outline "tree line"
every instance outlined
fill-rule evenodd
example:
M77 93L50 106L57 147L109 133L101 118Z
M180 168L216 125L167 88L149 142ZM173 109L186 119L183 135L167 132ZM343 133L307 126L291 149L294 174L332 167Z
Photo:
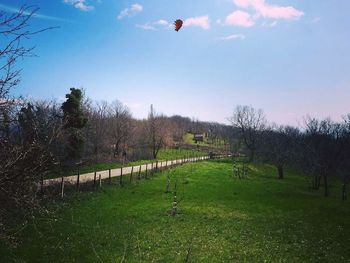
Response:
M297 169L309 178L310 188L318 190L322 184L324 191L324 196L329 196L330 180L340 180L342 183L342 199L346 200L346 191L350 176L350 114L343 116L342 122L336 122L328 118L319 120L319 119L306 116L303 127L296 127L273 124L268 124L265 116L262 110L257 110L250 106L237 106L229 119L232 125L236 130L239 139L233 140L232 148L236 150L243 150L251 161L258 160L266 162L275 166L279 179L284 179L284 168L288 166Z

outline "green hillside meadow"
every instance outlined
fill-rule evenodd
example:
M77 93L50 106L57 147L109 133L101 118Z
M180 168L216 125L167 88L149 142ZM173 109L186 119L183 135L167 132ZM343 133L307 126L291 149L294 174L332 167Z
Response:
M23 228L13 235L24 241L16 248L8 249L2 244L2 262L192 262L350 262L350 204L340 200L340 189L332 187L332 197L324 198L321 192L308 190L305 178L289 170L283 180L277 180L275 168L267 165L250 165L248 178L241 180L232 176L232 166L229 160L213 160L180 166L171 170L156 173L152 178L134 182L123 187L104 184L99 192L86 192L68 195L64 201L58 201L49 205L48 209L54 212L44 216L37 216ZM175 181L177 185L178 215L172 217L171 212ZM171 181L171 192L165 192L168 175Z

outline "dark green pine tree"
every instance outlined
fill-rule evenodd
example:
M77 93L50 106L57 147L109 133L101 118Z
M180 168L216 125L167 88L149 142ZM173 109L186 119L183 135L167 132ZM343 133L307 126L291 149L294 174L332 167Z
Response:
M67 100L62 104L62 108L64 116L65 124L64 128L65 128L68 134L68 139L66 153L68 158L72 161L81 158L82 153L84 145L84 138L81 129L85 127L87 123L87 119L83 111L82 104L82 100L83 96L81 90L75 88L71 88L70 93L66 95Z

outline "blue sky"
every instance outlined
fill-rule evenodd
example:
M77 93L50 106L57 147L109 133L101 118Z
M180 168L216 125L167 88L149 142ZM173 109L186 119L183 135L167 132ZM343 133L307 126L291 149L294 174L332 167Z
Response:
M350 0L320 0L316 1L294 0L154 0L141 1L115 0L39 0L27 1L1 0L0 9L10 11L24 3L40 6L39 16L32 20L33 27L59 26L60 28L37 35L27 43L35 45L37 57L25 59L20 65L23 69L21 85L16 89L16 94L45 99L57 98L62 99L71 87L82 87L93 100L119 100L128 105L136 118L146 117L151 103L157 111L168 115L177 114L212 121L226 122L236 105L241 104L263 109L269 120L282 124L302 124L303 116L330 117L339 120L342 115L350 112ZM184 27L177 33L169 25L177 18L184 20Z

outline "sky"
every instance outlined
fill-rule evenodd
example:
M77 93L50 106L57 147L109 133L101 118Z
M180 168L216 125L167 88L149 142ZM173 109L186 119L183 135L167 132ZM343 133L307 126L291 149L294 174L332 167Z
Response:
M87 96L94 100L112 101L117 99L126 104L136 118L145 118L152 103L157 112L169 115L178 114L203 120L226 123L236 105L248 105L263 109L269 121L281 124L300 125L306 115L321 118L329 117L338 120L350 111L350 0L344 0L181 0L49 0L20 1L16 0L0 0L0 10L12 12L23 4L34 5L41 8L31 22L32 28L59 27L32 37L26 44L35 46L36 57L31 57L19 62L22 72L22 81L13 93L39 99L54 99L62 100L71 87L84 88ZM172 24L175 19L183 19L184 25L179 32L175 32Z

